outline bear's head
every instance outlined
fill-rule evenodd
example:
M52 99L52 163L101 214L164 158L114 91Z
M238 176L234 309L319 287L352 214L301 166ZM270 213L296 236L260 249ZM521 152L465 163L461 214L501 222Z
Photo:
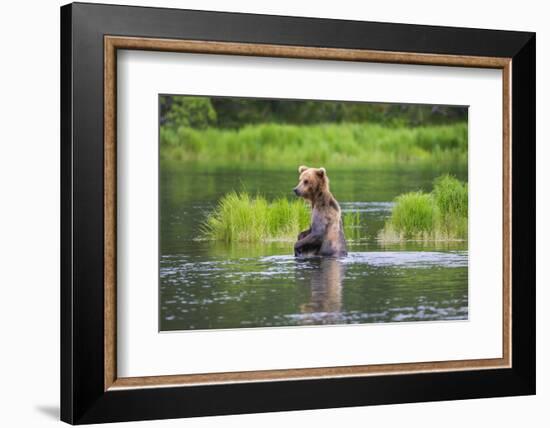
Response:
M329 191L329 180L325 168L311 168L304 166L300 166L298 170L299 172L299 183L293 190L296 195L305 199L312 201Z

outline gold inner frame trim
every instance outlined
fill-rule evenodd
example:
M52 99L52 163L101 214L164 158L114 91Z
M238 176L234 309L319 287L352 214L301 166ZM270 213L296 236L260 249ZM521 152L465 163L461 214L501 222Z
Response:
M205 41L105 36L104 41L104 390L231 383L293 380L319 378L356 377L362 376L506 368L511 367L511 268L511 194L512 176L511 153L511 62L510 58L392 52L365 50ZM391 364L363 365L333 367L271 370L121 378L117 377L116 356L117 329L116 318L116 227L117 223L116 212L116 127L117 49L271 57L427 65L502 69L503 86L503 287L502 358Z

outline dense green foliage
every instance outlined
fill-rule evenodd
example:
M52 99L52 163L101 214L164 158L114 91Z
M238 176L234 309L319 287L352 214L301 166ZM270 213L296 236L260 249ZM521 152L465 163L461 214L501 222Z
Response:
M208 126L223 128L240 128L247 125L264 123L307 124L332 123L377 123L389 126L417 126L439 124L447 124L467 120L467 107L401 104L295 100L260 99L225 97L207 97L162 95L160 99L160 114L161 124L172 127L185 126L202 129Z
M205 97L187 97L183 96L171 97L162 96L160 99L161 109L161 122L164 127L169 127L173 129L177 129L181 127L187 127L201 129L217 124L217 113L209 99Z
M375 124L327 124L302 126L273 124L252 125L236 130L209 128L200 130L187 127L174 128L170 127L161 127L160 133L161 147L161 160L193 161L221 165L240 165L252 162L255 166L294 167L301 164L309 164L340 168L369 166L373 165L424 162L467 162L467 123L457 123L452 125L439 126L405 127L387 127Z
M391 217L387 221L384 228L379 235L379 239L383 241L396 241L409 239L426 240L463 240L468 238L468 193L467 184L462 182L451 176L445 175L435 179L433 191L429 193L417 192L412 192L401 195L396 198Z
M295 241L299 233L310 226L310 209L304 201L299 199L291 201L285 198L280 198L270 201L259 195L253 197L245 192L232 192L222 197L217 206L207 217L201 229L201 238L228 242L255 242L278 241ZM350 239L360 236L358 225L360 218L356 213L345 213L343 219L346 236L349 234Z

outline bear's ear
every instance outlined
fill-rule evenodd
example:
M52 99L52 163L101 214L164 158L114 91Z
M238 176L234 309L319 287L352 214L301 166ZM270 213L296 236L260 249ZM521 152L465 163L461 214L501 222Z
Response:
M318 176L322 178L323 177L326 175L326 169L323 167L322 167L317 170L317 172Z
M298 170L300 174L304 172L305 170L310 169L306 166L302 166L304 165L300 166L299 166Z

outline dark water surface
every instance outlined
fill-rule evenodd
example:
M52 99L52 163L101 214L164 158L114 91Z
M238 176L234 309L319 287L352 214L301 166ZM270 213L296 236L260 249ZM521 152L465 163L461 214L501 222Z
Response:
M340 259L326 258L294 259L292 242L276 242L256 245L198 241L199 227L205 216L225 193L234 190L245 190L252 194L261 193L269 199L284 196L292 198L291 189L295 186L298 174L294 171L206 169L179 163L162 163L160 179L160 330L210 329L356 323L468 319L468 262L467 243L406 243L381 246L375 238L391 212L392 200L401 193L422 189L430 192L433 179L443 173L450 172L462 180L467 180L467 170L463 167L439 167L328 171L332 191L344 211L359 211L365 238L358 242L348 242L349 256Z

